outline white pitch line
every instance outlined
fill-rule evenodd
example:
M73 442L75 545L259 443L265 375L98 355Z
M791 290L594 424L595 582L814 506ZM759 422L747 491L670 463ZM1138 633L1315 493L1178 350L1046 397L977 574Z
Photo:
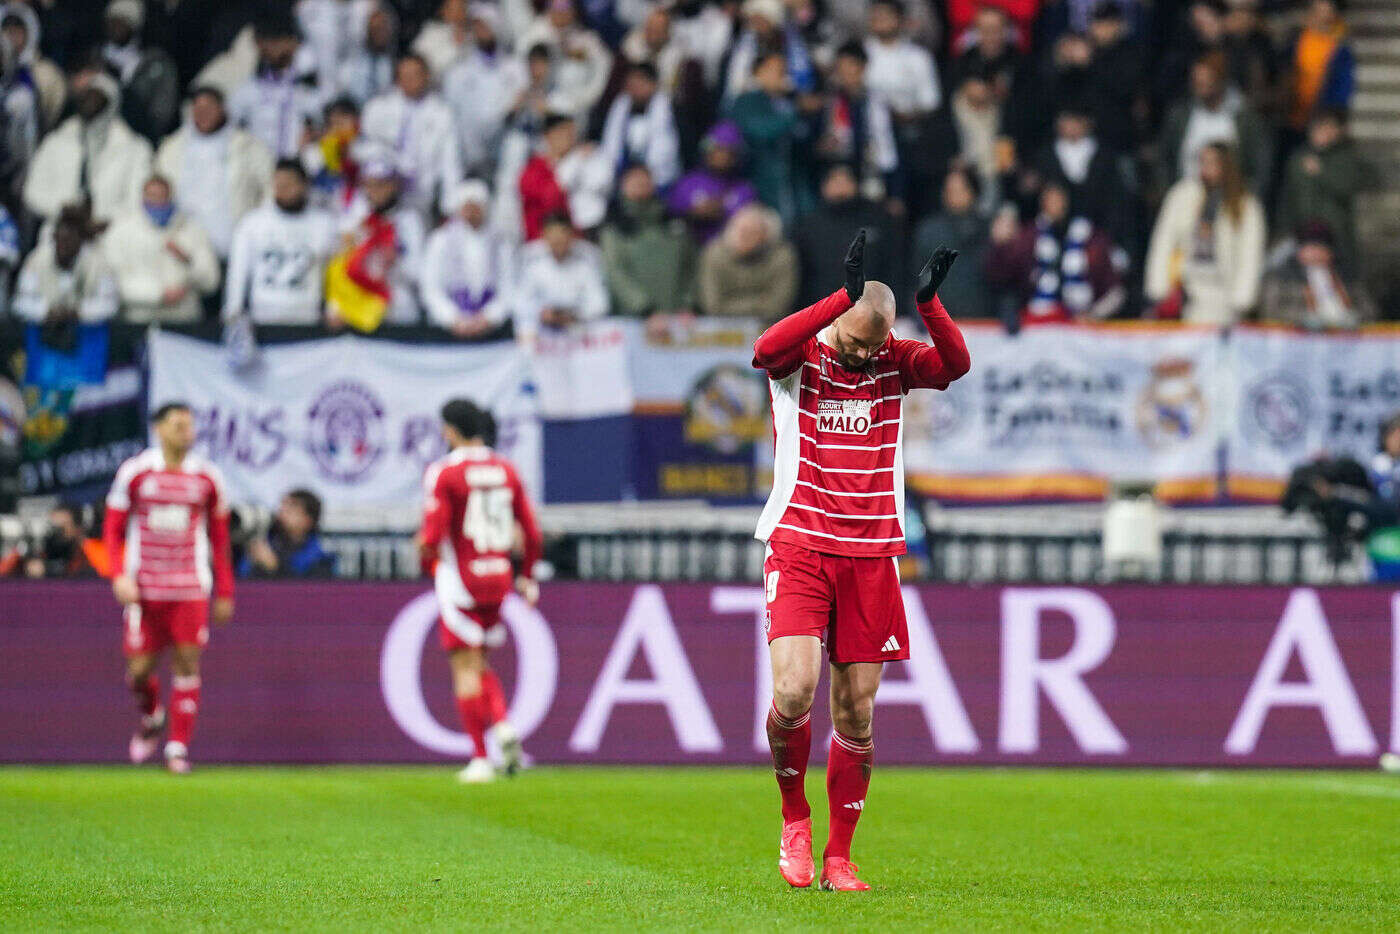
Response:
M1284 777L1265 777L1204 771L1191 773L1181 776L1182 781L1200 786L1220 784L1231 785L1253 784L1263 787L1281 788L1290 787L1322 792L1358 796L1400 799L1400 785L1385 785L1358 784L1326 778Z

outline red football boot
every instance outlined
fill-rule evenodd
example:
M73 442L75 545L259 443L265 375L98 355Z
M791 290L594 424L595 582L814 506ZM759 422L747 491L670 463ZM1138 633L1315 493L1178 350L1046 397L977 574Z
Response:
M849 860L838 857L826 857L824 861L824 865L820 885L821 889L827 891L869 891L871 886L857 878L858 867Z
M808 818L784 824L781 837L779 867L782 878L792 886L801 888L810 886L814 880L815 868L812 853L812 835L811 820Z

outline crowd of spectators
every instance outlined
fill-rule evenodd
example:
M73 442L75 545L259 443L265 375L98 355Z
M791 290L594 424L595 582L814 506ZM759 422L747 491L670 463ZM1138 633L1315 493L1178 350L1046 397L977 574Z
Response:
M1037 322L1147 317L1223 326L1253 317L1313 328L1351 328L1380 314L1362 283L1354 204L1377 177L1347 136L1354 67L1342 0L716 0L164 0L80 4L18 0L0 6L0 275L9 312L32 323L231 321L375 330L385 324L426 324L468 340L512 327L522 336L612 314L646 319L657 332L705 314L774 318L825 293L853 230L868 228L871 275L899 285L939 243L963 252L942 294L955 317L999 319L1012 329Z

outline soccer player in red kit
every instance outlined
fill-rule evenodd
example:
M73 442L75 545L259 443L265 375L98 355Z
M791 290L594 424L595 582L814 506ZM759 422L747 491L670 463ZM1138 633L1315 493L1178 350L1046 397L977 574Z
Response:
M864 280L865 231L854 239L845 261L846 287L773 325L756 340L753 363L769 376L775 435L774 488L759 520L756 537L768 543L764 577L774 697L766 724L783 807L779 870L789 884L802 888L814 882L811 821L804 783L811 742L810 712L821 672L823 646L829 655L831 680L830 706L834 729L826 770L831 833L824 853L821 888L836 891L868 891L850 858L851 839L864 807L872 767L872 706L885 661L909 659L907 627L897 573L897 557L905 552L903 512L902 397L916 388L943 389L969 371L970 359L963 337L935 295L957 252L939 248L919 274L916 305L933 345L892 336L896 299L886 284Z
M213 622L222 626L233 617L233 577L229 538L229 508L221 475L212 464L190 452L196 436L191 410L181 402L162 405L151 418L158 445L121 464L106 502L104 540L113 568L112 586L115 597L124 608L126 680L142 714L140 726L129 742L132 763L145 762L155 751L168 720L169 734L164 751L167 768L176 775L189 772L189 744L200 702L200 655L208 640L211 589ZM155 670L163 650L172 646L172 688L167 719Z
M504 645L507 630L501 620L501 604L513 587L532 605L538 600L538 587L532 572L541 555L542 541L536 519L514 466L488 446L495 440L495 425L491 414L466 399L453 399L442 407L443 434L451 451L428 467L424 477L425 499L423 522L418 541L425 567L433 577L441 613L439 630L441 645L448 652L456 700L463 726L475 745L475 755L457 777L467 783L492 781L497 773L487 754L486 733L491 730L504 758L507 773L512 775L520 768L522 755L519 738L505 717L507 706L500 681L486 661L487 650ZM521 571L517 576L512 560L519 528Z

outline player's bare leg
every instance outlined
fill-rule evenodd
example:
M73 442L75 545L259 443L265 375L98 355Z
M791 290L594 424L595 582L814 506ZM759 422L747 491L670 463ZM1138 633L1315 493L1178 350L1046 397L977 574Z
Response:
M160 686L155 671L158 657L150 652L127 656L125 680L135 699L141 717L139 726L130 738L129 747L129 758L135 765L148 760L157 751L166 723L166 712L160 702Z
M773 700L767 720L767 731L777 780L782 798L783 827L780 843L780 874L793 887L809 887L815 878L810 815L804 784L811 743L810 712L820 677L823 662L821 641L813 636L785 636L774 639L769 646L773 677Z
M170 706L170 733L165 748L166 767L172 774L184 774L190 771L189 754L189 745L199 707L201 686L200 673L200 646L192 644L176 644L172 656L172 686Z
M871 725L874 699L882 673L882 663L831 664L831 710L834 732L827 765L827 784L830 815L830 834L824 857L821 888L831 891L865 891L871 887L856 877L857 868L850 860L851 839L865 804L873 757Z
M495 779L495 771L487 755L485 736L487 727L488 711L483 689L483 676L486 670L485 651L480 647L465 647L452 650L449 654L449 663L452 674L454 694L464 730L474 743L475 753L468 765L458 773L458 780L466 783L484 783Z

